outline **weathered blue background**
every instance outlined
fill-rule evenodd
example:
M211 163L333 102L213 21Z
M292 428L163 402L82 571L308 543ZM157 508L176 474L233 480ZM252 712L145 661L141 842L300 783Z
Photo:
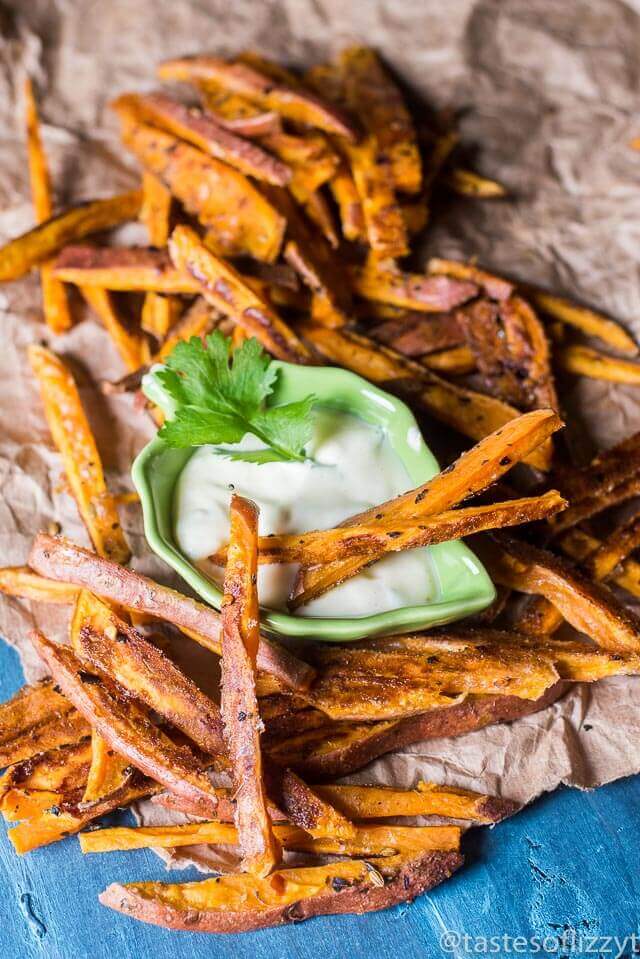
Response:
M512 820L492 829L477 830L466 839L467 865L454 879L411 905L364 917L331 917L283 929L231 937L216 937L169 931L137 923L100 906L96 896L109 882L169 878L156 855L146 851L83 857L73 838L18 859L4 834L0 838L0 959L193 959L210 956L238 959L342 959L359 956L368 959L409 959L441 955L440 936L446 930L477 936L560 936L566 928L584 936L626 936L640 931L640 835L637 827L640 802L640 779L636 777L587 794L564 790L546 797ZM24 681L16 654L4 645L0 649L0 699L7 699ZM171 880L196 878L196 874L172 872ZM461 945L448 953L455 956L473 955ZM604 955L617 955L616 947L602 943ZM476 948L482 953L482 939Z

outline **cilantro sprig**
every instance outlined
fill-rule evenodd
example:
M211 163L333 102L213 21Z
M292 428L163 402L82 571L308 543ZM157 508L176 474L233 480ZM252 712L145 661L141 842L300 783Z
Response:
M304 461L304 449L312 435L311 409L315 398L311 395L299 401L272 407L266 405L267 398L273 391L278 371L257 340L249 339L233 352L228 338L217 331L207 337L204 345L198 337L178 343L166 361L166 366L152 374L173 403L175 413L161 428L159 435L170 447L180 448L210 444L236 444L249 432L262 440L268 448L256 451L220 450L224 455L234 459L257 463L276 461Z

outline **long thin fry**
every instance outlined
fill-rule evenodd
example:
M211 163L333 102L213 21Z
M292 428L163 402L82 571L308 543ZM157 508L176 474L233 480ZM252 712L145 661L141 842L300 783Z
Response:
M27 147L30 181L36 222L40 224L50 219L53 213L52 192L49 171L40 132L40 123L36 101L31 80L27 79L24 86L24 93L27 135ZM50 263L44 263L40 271L44 316L47 323L54 333L61 333L70 328L72 321L64 285L53 277Z
M541 291L531 290L529 294L533 301L542 311L560 322L574 327L589 336L596 337L613 348L631 355L638 355L639 347L627 331L618 323L590 309L578 306L567 299Z
M100 554L120 563L126 563L131 555L120 524L115 502L105 483L101 460L72 375L60 358L44 347L32 344L28 350L32 368L40 384L47 421L55 444L61 454L69 482L83 520L95 546Z
M0 568L0 591L6 595L38 602L52 603L58 605L69 605L75 601L78 591L73 585L45 579L36 574L26 566Z
M0 282L18 279L34 267L41 264L67 245L81 240L91 234L116 227L122 223L136 218L140 209L142 198L141 191L133 191L105 199L89 201L75 206L37 226L30 231L10 241L0 249Z
M170 242L170 253L176 268L195 279L204 297L215 307L241 325L251 335L257 337L268 351L278 358L292 362L309 362L311 355L308 349L268 304L255 294L233 267L209 251L193 230L186 226L179 226L174 230Z
M140 214L140 221L146 225L150 245L159 249L166 246L170 232L171 222L172 196L170 192L156 176L144 170L142 178L143 198Z
M261 723L255 687L255 669L259 638L259 609L256 585L257 575L258 509L253 503L234 494L230 509L230 539L224 583L222 653L221 704L225 739L232 764L236 803L235 819L243 858L243 869L261 877L267 876L282 857L268 812L260 740Z
M141 326L143 330L153 336L157 341L162 342L180 317L183 305L178 297L164 295L153 292L148 292L145 297L141 315Z
M513 294L515 289L513 284L501 277L481 269L474 264L439 258L431 258L427 265L427 272L431 275L444 275L463 281L473 282L483 289L490 298L499 302L508 300Z
M166 294L193 294L199 292L199 286L193 279L179 272L173 266L166 250L156 250L148 248L126 248L122 247L104 248L75 245L66 248L53 263L54 275L87 290L96 287L100 289L116 291L154 292Z
M43 576L80 587L120 605L172 623L189 633L195 640L218 655L221 653L221 628L220 615L213 609L116 563L110 562L60 537L39 534L35 539L29 559L29 566ZM313 669L274 642L261 636L258 652L257 664L259 669L275 675L287 686L294 689L307 687L313 680Z
M347 520L343 525L348 526L369 522L384 522L389 519L409 521L416 518L422 521L455 505L494 482L515 464L529 455L530 451L543 442L561 425L559 418L551 411L535 411L514 420L487 437L462 456L448 469L420 488ZM317 585L324 590L355 575L377 556L372 551L366 558L358 557L338 561L302 571L295 584L292 605L297 607L308 601L307 597L313 595Z
M126 368L129 372L133 372L149 360L149 353L148 346L142 334L130 331L115 305L109 290L96 286L81 287L82 295L100 319L119 353Z
M595 537L578 529L570 529L558 541L558 545L565 554L575 560L582 561L605 544ZM640 597L640 564L635 559L627 557L618 561L619 568L614 569L611 579L615 584L627 590L636 597Z
M434 783L420 781L414 789L397 789L385 786L351 785L326 785L314 786L315 791L339 808L344 814L355 820L376 819L395 816L402 817L432 815L479 822L497 822L515 812L518 807L516 803L508 800L484 795L466 790L440 786Z
M420 312L441 312L450 310L470 299L477 293L477 285L469 280L446 276L429 276L403 272L397 268L389 268L370 261L364 266L353 270L351 275L355 292L364 298Z
M536 521L564 508L567 504L557 491L550 491L541 496L516 499L505 502L447 511L407 523L394 521L394 516L388 516L382 521L297 534L274 534L259 538L259 562L263 564L284 563L298 563L305 566L321 565L355 556L376 556L460 538L483 530ZM209 557L215 565L222 566L226 563L226 548Z
M555 351L556 361L563 370L573 374L606 381L624 384L640 385L640 364L631 360L623 359L605 354L598 350L579 344L569 344Z

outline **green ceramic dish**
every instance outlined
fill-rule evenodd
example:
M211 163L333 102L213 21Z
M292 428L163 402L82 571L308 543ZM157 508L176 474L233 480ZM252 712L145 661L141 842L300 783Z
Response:
M476 613L490 604L495 596L494 586L482 565L466 545L458 540L430 547L429 553L436 582L439 586L437 600L424 605L405 607L369 616L349 618L315 618L290 615L263 608L261 619L265 629L275 634L328 641L343 641L433 627ZM439 472L439 466L423 439L416 421L408 407L398 399L378 389L359 376L336 368L314 368L278 363L279 373L275 391L268 400L274 405L291 402L313 393L319 405L351 413L385 430L395 451L403 462L413 484L418 487ZM221 590L179 551L174 538L172 514L173 494L177 478L195 449L170 449L161 439L155 438L142 451L133 464L132 477L142 503L146 538L152 550L170 565L208 603L219 610L222 596ZM151 396L169 416L174 412L154 382Z

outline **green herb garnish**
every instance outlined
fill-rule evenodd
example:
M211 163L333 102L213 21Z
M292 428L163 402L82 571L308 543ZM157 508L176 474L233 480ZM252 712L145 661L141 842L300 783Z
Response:
M279 371L254 337L232 352L230 340L217 331L207 337L204 345L197 336L186 342L179 342L166 360L166 366L152 374L175 404L175 415L160 428L159 435L169 446L179 448L209 444L236 444L249 432L264 442L269 448L255 451L220 450L224 455L234 459L257 463L263 463L278 460L301 461L305 459L304 447L312 437L312 394L303 400L269 408L265 401L272 392Z

